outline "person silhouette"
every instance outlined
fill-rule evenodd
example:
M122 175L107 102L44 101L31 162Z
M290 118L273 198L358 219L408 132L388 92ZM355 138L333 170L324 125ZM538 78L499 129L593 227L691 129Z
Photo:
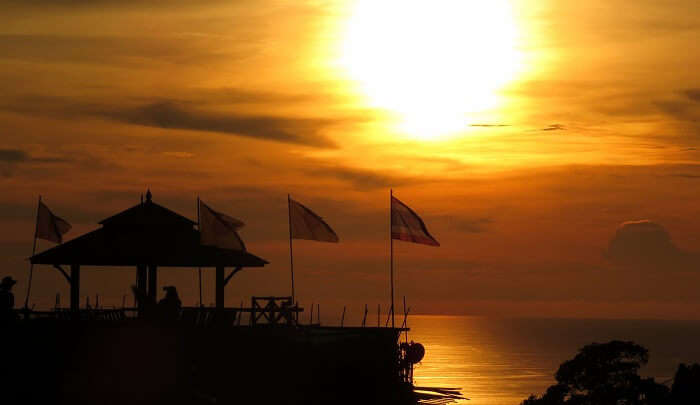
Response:
M13 310L14 308L14 295L11 290L16 282L11 276L5 276L0 283L0 319L5 320L14 319L15 315Z
M181 309L182 305L178 295L176 287L172 286L166 286L162 288L166 293L164 298L161 299L158 303L158 309L160 314L163 319L170 320L174 320L178 319Z

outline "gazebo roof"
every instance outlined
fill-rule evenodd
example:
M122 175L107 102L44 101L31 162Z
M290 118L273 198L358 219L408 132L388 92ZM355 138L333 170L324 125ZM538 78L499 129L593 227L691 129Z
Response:
M146 203L139 204L117 214L111 216L99 222L100 225L107 226L141 226L145 225L158 226L186 225L191 227L197 223L177 213L147 199Z
M174 267L261 267L269 262L247 252L200 245L199 230L194 229L195 222L151 201L149 194L147 201L112 216L100 222L101 228L32 256L30 260L35 264L69 265L73 264L97 266L123 266L152 265Z

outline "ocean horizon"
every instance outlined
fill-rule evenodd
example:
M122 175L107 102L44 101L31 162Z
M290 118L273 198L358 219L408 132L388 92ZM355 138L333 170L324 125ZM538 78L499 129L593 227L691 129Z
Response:
M517 405L531 394L541 395L547 387L555 383L554 375L561 363L574 357L580 348L589 343L603 343L613 340L632 341L649 349L649 363L639 371L642 376L655 378L657 382L670 384L679 364L700 362L700 321L692 320L598 319L534 318L489 317L445 315L415 315L408 318L409 334L407 339L422 343L426 349L425 359L415 367L415 385L420 386L443 387L458 387L469 400L462 403L490 405Z

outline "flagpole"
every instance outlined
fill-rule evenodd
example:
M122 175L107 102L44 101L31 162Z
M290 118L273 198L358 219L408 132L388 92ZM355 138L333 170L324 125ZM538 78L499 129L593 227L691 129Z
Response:
M392 207L393 191L394 190L390 189L390 228L389 232L390 240L390 274L391 296L391 309L392 328L396 327L395 326L394 311L394 286L393 263L393 234L392 236L393 222Z
M204 305L203 306L202 296L202 278L201 267L198 267L198 271L199 291L199 305L201 309ZM199 196L197 196L197 221L198 229L200 233L200 237L201 239L201 234L200 213L200 203Z
M289 242L290 260L291 282L291 287L292 303L296 302L295 301L294 274L293 265L293 250L292 235L291 212L291 198L288 193L288 214L289 236Z
M28 303L30 295L33 275L33 268L34 264L30 261L30 267L28 283L27 290L24 305L25 310L28 309ZM41 195L39 195L37 206L37 211L35 223L35 230L33 242L32 255L33 257L35 254L37 242L38 224L39 206L41 202Z

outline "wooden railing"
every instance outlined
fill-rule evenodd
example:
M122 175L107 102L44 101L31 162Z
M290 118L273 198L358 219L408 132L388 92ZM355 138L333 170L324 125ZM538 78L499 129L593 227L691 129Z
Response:
M197 326L204 326L216 323L232 326L285 325L295 326L298 314L304 310L296 305L292 306L290 297L253 297L251 301L251 307L239 307L219 309L211 307L183 307L177 316L169 320ZM96 321L119 321L142 318L158 320L159 316L157 312L142 314L140 317L138 308L129 307L119 308L93 308L87 307L75 312L68 308L57 308L46 311L37 311L17 308L14 312L16 320L33 320L42 319ZM248 315L244 320L244 313Z

